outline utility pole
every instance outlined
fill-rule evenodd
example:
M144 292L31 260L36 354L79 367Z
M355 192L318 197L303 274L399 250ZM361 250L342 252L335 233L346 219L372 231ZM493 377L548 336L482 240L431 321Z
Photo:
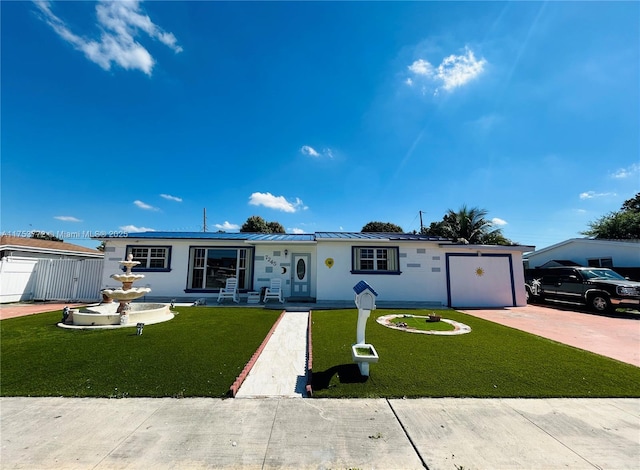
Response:
M420 220L420 232L422 235L423 231L423 224L422 213L424 212L420 210L419 212Z
M206 212L206 208L204 208L203 211L203 232L207 232L207 225Z

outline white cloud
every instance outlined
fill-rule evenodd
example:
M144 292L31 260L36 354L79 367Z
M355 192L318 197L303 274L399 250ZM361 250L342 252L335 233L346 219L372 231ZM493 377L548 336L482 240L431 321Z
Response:
M160 194L161 197L165 199L177 202L181 202L183 201L182 198L166 194Z
M61 221L72 222L81 222L81 220L76 218L77 217L69 216L55 216L54 218Z
M405 82L407 85L412 86L415 78L425 80L434 84L436 86L433 94L438 94L440 86L447 91L451 91L466 84L476 78L482 73L487 62L484 58L478 60L470 49L466 47L464 55L451 55L443 59L441 63L435 68L430 62L423 59L418 59L408 66L408 70L414 75L414 78L409 77Z
M300 148L300 152L304 155L316 158L325 157L329 158L333 158L333 153L332 149L328 148L323 149L321 153L312 147L307 145L305 145Z
M291 228L287 230L288 233L297 234L302 234L306 233L303 229L297 228Z
M305 145L303 146L302 146L300 150L302 154L309 156L315 157L319 157L320 155L315 149L309 146Z
M150 205L147 204L139 200L135 200L134 203L138 208L145 210L158 211L159 209Z
M298 197L294 202L287 201L285 197L281 196L275 196L268 192L264 193L255 192L249 197L249 205L264 206L273 209L291 213L296 212L301 209L306 210L307 208Z
M137 0L123 1L115 1L103 0L96 5L96 15L100 32L100 39L96 40L79 36L70 30L66 23L52 12L50 1L35 1L37 6L44 17L44 21L63 39L69 43L76 49L84 53L87 58L101 67L105 70L110 70L112 64L116 64L125 69L138 69L150 76L155 62L149 51L136 40L142 31L153 39L158 40L177 53L182 51L174 35L155 25L147 15L143 13Z
M636 163L629 165L629 167L619 169L611 175L616 179L624 179L629 178L636 175L640 172L640 164Z
M154 229L145 227L139 227L132 225L125 225L127 226L123 226L119 227L122 231L131 233L135 233L151 231L155 231Z
M232 230L239 230L240 226L236 224L233 224L227 221L226 221L222 224L215 224L214 226L220 230L225 230L223 231Z
M419 59L415 61L408 67L410 71L417 75L421 75L429 77L433 76L435 72L433 66L429 62L422 59Z
M609 193L597 193L594 191L587 191L587 192L580 193L579 198L583 200L597 198L611 196L617 196L615 195L617 194L608 192Z
M504 220L499 218L493 218L491 221L493 225L503 226L508 224L509 223Z

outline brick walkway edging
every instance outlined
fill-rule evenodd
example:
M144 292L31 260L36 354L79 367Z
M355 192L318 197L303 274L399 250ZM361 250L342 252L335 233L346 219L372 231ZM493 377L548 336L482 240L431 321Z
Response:
M308 397L312 397L313 393L312 386L312 312L310 309L308 319L308 338L307 345L308 343L307 362L307 378L306 391Z
M279 317L270 330L259 347L254 353L234 382L229 389L229 394L234 399L240 387L255 364L260 355L266 346L267 343L275 331L278 325L284 316L287 310L283 310Z

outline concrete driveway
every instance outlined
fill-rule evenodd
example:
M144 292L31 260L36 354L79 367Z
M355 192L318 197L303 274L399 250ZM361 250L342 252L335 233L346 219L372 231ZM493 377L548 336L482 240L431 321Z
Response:
M478 309L460 310L467 314L527 332L640 367L640 313L622 313L618 312L607 315L597 314L586 311L569 310L550 306L529 305L522 307L515 307L500 309Z

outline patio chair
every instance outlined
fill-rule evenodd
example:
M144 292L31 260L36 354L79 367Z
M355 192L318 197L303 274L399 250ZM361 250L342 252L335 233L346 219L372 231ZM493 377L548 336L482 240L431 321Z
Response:
M271 279L270 287L266 288L263 301L266 303L268 299L277 299L280 303L284 303L283 299L282 294L281 284L282 282L280 278Z
M226 279L225 287L220 289L217 301L219 303L226 298L232 299L235 303L239 303L239 299L237 287L237 278L234 277Z

